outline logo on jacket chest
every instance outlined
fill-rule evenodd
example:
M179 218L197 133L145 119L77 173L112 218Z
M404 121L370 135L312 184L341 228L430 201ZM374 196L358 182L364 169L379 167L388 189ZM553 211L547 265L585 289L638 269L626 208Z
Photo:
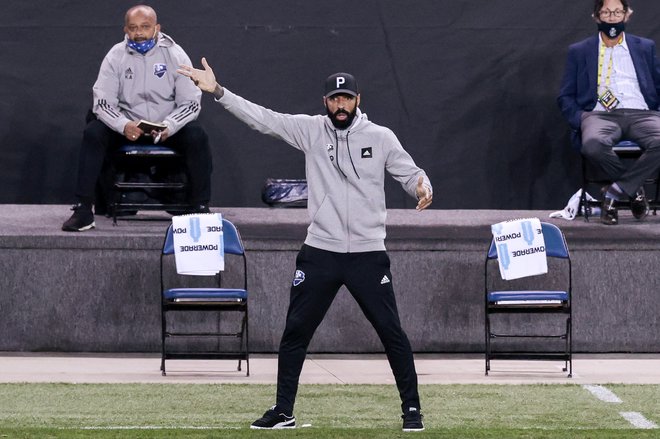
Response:
M330 161L334 161L334 145L332 144L327 144L326 147L327 151L329 155Z
M167 71L167 65L162 63L155 63L153 67L154 71L154 75L160 78L164 76Z
M361 149L361 158L371 158L373 157L372 148L373 147L366 147Z
M131 68L130 67L126 69L124 75L126 80L127 79L133 79L133 72Z

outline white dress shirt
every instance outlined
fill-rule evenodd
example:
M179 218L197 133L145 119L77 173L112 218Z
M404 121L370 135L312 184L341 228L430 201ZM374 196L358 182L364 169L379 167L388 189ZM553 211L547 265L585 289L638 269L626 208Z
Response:
M618 44L611 48L607 47L602 62L601 75L598 91L601 95L606 88L608 69L611 60L612 67L608 87L614 95L620 101L616 109L634 109L649 110L641 91L624 32L622 41ZM599 63L601 60L601 46L604 44L602 35L599 33L600 44L599 47ZM593 111L606 111L599 101Z

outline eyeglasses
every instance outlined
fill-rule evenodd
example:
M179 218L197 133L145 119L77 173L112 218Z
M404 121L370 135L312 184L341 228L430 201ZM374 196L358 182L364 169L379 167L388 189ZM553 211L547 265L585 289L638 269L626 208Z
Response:
M623 17L626 13L626 11L621 9L617 9L613 11L606 9L607 10L602 10L598 13L601 19L608 18L612 16L619 18Z

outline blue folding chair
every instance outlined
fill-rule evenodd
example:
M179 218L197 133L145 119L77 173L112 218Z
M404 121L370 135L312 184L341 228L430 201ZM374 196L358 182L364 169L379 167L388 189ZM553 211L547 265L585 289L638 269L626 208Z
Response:
M572 377L572 271L570 255L564 236L558 227L549 223L541 223L548 261L548 274L510 281L498 280L495 275L498 257L495 240L491 240L485 264L485 375L489 373L492 359L549 360L557 360L564 361L564 371L568 371L568 377ZM546 344L533 343L529 340L515 349L493 349L493 342L497 339L546 339ZM565 320L564 332L556 333L556 318L540 318L541 315L553 315ZM502 328L506 328L506 332L497 332L493 330L495 314L504 315L504 321L498 321ZM551 350L548 339L564 340L563 349L558 350L556 345ZM497 288L503 284L505 288ZM549 289L539 289L545 286Z
M241 362L245 359L247 376L249 376L248 290L247 281L247 258L238 230L229 220L222 219L225 261L225 270L214 276L194 276L177 274L174 268L174 245L172 225L168 227L162 249L160 261L161 295L161 367L162 375L166 375L165 363L167 359L238 359L238 371L241 371ZM220 339L227 338L239 338L238 350L223 352L216 350L192 350L190 342L184 345L184 349L174 349L170 345L174 339L215 339L220 346ZM225 312L239 313L241 316L238 331L227 331L220 323L220 316ZM213 286L168 288L166 285L180 281L182 276L202 283L212 281ZM178 319L176 329L171 328L172 322L167 319L174 311L180 315L196 313L193 319ZM209 322L200 332L201 312L214 312L218 321ZM223 282L234 285L230 287L223 287Z

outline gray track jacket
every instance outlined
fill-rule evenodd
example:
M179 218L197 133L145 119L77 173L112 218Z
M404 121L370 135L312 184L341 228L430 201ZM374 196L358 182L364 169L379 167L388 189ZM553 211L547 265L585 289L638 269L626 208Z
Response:
M175 72L180 64L191 65L190 59L181 47L174 42L172 38L161 32L156 46L143 55L129 48L126 44L126 39L112 47L103 60L98 77L93 87L93 111L99 119L114 130L122 134L126 123L143 119L154 122L161 122L167 124L171 135L175 134L179 129L189 122L196 119L200 111L201 91L186 77Z
M278 113L250 102L234 94L225 88L223 97L218 100L228 111L255 130L278 138L305 153L306 173L308 184L308 212L311 220L305 243L314 247L335 252L346 253L384 250L386 211L384 184L385 170L399 181L407 193L416 198L416 188L418 176L424 176L424 184L431 188L430 182L424 171L417 166L390 129L374 124L359 110L351 126L345 130L337 130L326 115L293 115Z

